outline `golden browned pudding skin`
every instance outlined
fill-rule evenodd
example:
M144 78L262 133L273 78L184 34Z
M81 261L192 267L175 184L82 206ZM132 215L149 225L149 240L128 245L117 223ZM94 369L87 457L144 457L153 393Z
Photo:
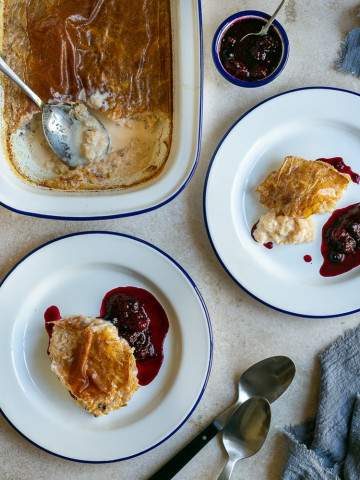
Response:
M314 214L334 211L337 202L341 197L350 182L350 177L338 171L329 164L319 161L306 160L300 157L291 156L287 156L279 169L270 173L256 189L259 194L261 204L272 210L279 215L283 215L295 218L307 218Z
M55 322L50 342L49 349L52 370L74 399L84 408L95 416L105 415L127 404L137 389L138 385L136 361L132 349L125 339L119 337L116 328L110 323L100 319L79 316L65 318Z
M100 108L107 119L116 120L145 118L149 130L154 129L160 120L166 119L172 126L172 50L170 0L140 0L135 8L126 0L20 0L4 0L4 31L3 52L7 61L45 101L57 99L69 101L82 100L87 102L95 93L106 94L106 108ZM93 165L72 171L62 166L55 170L55 178L36 183L55 188L70 190L118 188L147 180L158 173L163 165L147 165L139 158L140 175L132 175L131 180L122 182L120 177L128 175L130 161L132 170L136 170L136 156L141 157L143 150L135 143L131 160L124 160L124 153L109 158L108 165ZM16 87L5 80L5 119L8 126L8 143L12 133L39 109ZM169 151L171 140L171 126L163 143ZM115 168L115 181L109 177ZM14 162L18 172L20 167Z

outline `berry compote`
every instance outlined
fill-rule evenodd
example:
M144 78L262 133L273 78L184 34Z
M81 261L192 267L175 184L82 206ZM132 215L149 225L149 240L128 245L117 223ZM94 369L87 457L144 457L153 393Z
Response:
M331 165L337 170L342 173L347 174L351 177L351 180L355 183L360 184L360 175L356 173L352 170L350 166L346 165L342 157L334 157L332 158L321 158L317 160Z
M264 79L273 73L280 63L283 53L283 47L281 39L273 25L269 30L268 34L263 36L251 36L241 41L246 34L259 32L266 22L265 20L255 17L245 17L234 22L225 32L221 40L219 53L221 62L226 71L231 75L241 80L248 81L256 81Z
M44 314L45 328L47 332L49 337L49 341L47 353L49 354L49 350L50 340L52 335L54 323L55 322L61 319L61 314L59 308L56 306L52 306L48 307Z
M360 265L360 202L347 207L334 211L330 218L323 227L322 234L322 239L321 252L324 258L324 262L320 270L321 275L327 277L339 275L348 271Z
M163 360L163 343L169 327L168 318L163 308L156 298L149 292L143 289L134 287L126 286L113 289L106 294L102 302L100 312L100 316L106 320L110 321L117 327L119 335L127 340L130 346L134 348L134 353L137 363L138 373L138 377L140 385L147 385L155 378L159 371Z

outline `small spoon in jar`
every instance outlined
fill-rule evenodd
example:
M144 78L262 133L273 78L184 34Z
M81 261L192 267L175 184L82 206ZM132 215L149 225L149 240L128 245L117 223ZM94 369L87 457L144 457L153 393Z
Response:
M263 36L267 35L270 28L278 14L284 5L286 1L287 0L282 0L282 1L274 13L266 23L261 29L260 31L256 33L257 32L247 34L243 37L241 39L239 43L240 43L250 36Z
M90 159L95 160L101 160L110 152L110 138L108 132L102 122L89 112L84 104L74 103L46 103L21 80L18 76L7 64L0 56L0 70L22 90L40 109L42 113L42 122L43 132L50 147L57 156L67 165L72 169L81 166L86 165ZM84 149L84 143L89 142L88 148L93 151L88 155Z

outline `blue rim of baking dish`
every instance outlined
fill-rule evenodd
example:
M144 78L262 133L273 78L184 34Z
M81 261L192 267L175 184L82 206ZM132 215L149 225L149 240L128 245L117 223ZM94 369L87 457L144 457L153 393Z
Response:
M219 262L227 273L237 285L251 297L260 303L276 311L296 317L307 318L336 318L351 315L360 311L360 307L351 311L327 315L319 315L303 314L282 309L271 304L263 300L255 295L242 285L229 270L225 264L216 248L211 236L208 223L206 209L206 198L208 181L213 164L218 152L228 135L238 123L254 110L264 104L278 97L300 91L309 90L324 90L337 91L351 94L360 97L360 93L349 90L336 87L324 86L311 86L292 89L272 96L257 104L246 112L230 126L218 144L210 161L205 178L203 194L203 217L208 238L215 254Z
M212 52L213 60L218 71L224 78L235 85L246 88L255 88L263 86L275 80L281 73L284 69L287 63L290 49L288 36L284 28L277 19L272 23L281 40L283 47L283 55L276 69L268 76L262 80L254 81L248 81L239 79L227 72L220 59L219 52L219 44L225 32L230 26L232 24L245 17L255 17L267 20L271 16L265 12L254 10L245 10L236 13L225 19L218 28L215 33L212 45Z
M76 217L46 214L24 211L10 206L5 203L0 201L0 206L15 213L27 216L38 218L65 221L87 221L108 220L135 216L153 211L169 203L176 198L179 194L183 192L190 182L195 173L199 162L201 150L202 129L203 119L203 102L204 80L204 62L203 39L203 30L202 7L201 0L197 0L199 25L199 45L200 67L200 81L199 104L199 117L198 132L196 144L196 150L194 162L190 172L185 180L179 188L168 198L162 201L157 204L147 208L123 213L108 215L84 216L86 217L78 216Z
M39 445L24 434L9 420L3 410L0 407L0 412L6 421L24 438L36 447L50 454L63 459L79 463L98 464L102 464L113 463L128 460L144 454L154 449L163 443L175 434L187 421L191 416L197 407L206 389L212 367L213 355L213 332L209 313L204 300L196 284L192 278L182 266L168 254L158 247L140 238L127 234L109 231L93 230L95 231L86 231L69 234L51 240L37 247L28 253L21 259L15 265L6 275L0 283L0 288L16 268L24 261L39 250L59 241L72 237L87 235L110 235L122 237L141 243L153 249L168 259L180 271L191 286L200 301L207 322L209 338L209 355L207 371L205 377L204 382L199 395L196 401L183 421L162 440L146 449L130 456L117 458L119 459L101 461L83 460L64 456L51 451Z

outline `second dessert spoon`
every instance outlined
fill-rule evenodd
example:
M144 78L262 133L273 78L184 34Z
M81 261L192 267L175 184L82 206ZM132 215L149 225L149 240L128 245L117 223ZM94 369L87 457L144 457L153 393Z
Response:
M230 480L234 467L238 461L249 457L257 453L260 449L265 441L269 431L271 418L271 411L269 402L263 398L256 397L249 399L240 406L231 417L222 433L222 440L228 455L228 460L217 480Z

